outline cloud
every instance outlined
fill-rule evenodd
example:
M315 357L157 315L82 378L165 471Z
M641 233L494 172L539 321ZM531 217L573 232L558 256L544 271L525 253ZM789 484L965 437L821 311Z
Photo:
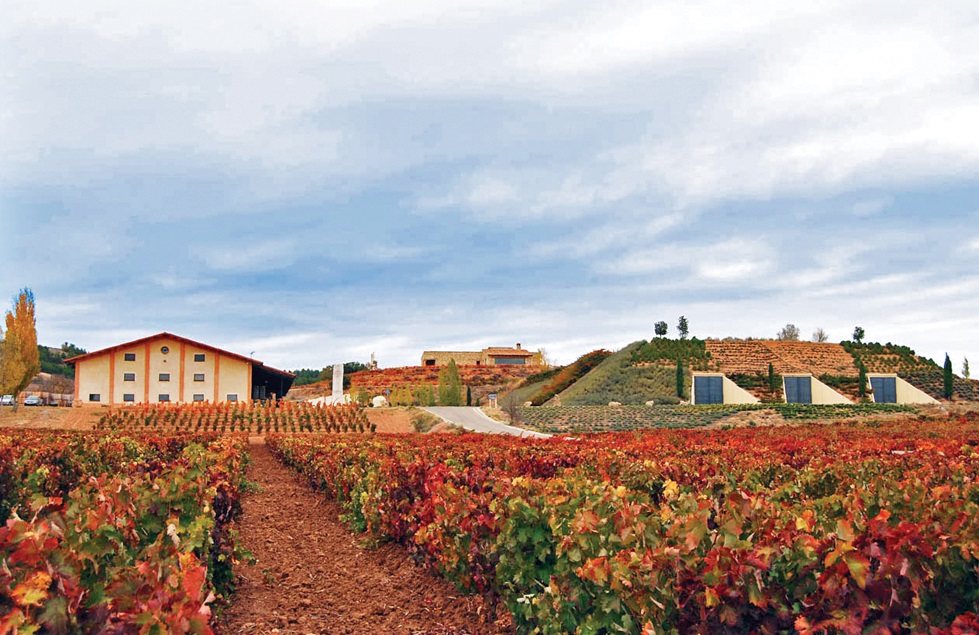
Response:
M243 273L264 271L286 267L295 262L294 243L288 239L276 239L220 247L212 245L200 248L197 255L213 270L224 272L234 272Z
M930 348L953 336L973 348L975 305L968 290L945 282L973 283L969 257L949 257L979 251L979 241L962 230L973 226L979 143L976 134L979 15L974 2L803 4L753 0L738 6L717 2L585 2L466 0L456 2L241 3L234 8L178 2L155 6L99 0L86 4L13 2L0 26L6 85L0 97L0 217L8 241L0 252L0 289L31 285L50 314L38 320L46 338L92 346L167 329L211 342L267 348L270 365L316 367L376 351L383 363L415 363L421 350L455 343L543 345L561 360L649 335L650 316L688 315L704 335L772 334L787 321L847 335L856 321L899 342L901 330ZM964 327L951 336L920 327L940 320Z

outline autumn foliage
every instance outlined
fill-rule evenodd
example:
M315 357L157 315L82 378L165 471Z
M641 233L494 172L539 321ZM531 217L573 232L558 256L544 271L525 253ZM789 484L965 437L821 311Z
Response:
M465 590L481 594L490 609L499 601L509 609L520 633L927 633L931 635L976 632L979 584L979 419L933 420L909 418L901 422L718 431L670 430L535 440L465 435L454 437L269 437L271 450L342 505L347 519L357 530L405 545L416 558Z
M0 382L0 393L17 395L27 386L40 369L40 363L37 342L34 296L30 289L24 288L15 298L13 310L7 312L5 316L6 333L0 329Z
M238 554L233 526L240 512L240 496L244 481L244 439L203 435L162 436L24 432L0 435L0 514L6 520L0 532L0 633L211 633L211 606L233 588L232 567Z

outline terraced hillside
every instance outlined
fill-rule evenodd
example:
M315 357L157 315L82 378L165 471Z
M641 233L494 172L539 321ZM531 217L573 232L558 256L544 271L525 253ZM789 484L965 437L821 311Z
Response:
M816 376L829 375L851 377L857 377L859 372L853 356L840 344L768 340L706 340L705 343L715 370L731 375L761 372L766 373L770 362L777 374L798 373L811 373Z
M355 394L362 389L372 396L385 394L386 390L394 390L398 388L413 388L425 385L437 386L440 367L410 366L373 370L367 370L350 374L350 393ZM472 389L474 399L483 399L487 393L500 391L509 385L539 371L539 367L513 366L499 366L458 366L462 384ZM307 399L330 395L332 391L331 381L324 381L292 389L288 396L292 399Z

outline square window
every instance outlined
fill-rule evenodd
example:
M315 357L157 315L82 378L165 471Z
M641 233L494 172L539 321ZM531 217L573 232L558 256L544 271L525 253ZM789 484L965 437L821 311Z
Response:
M123 395L123 401L126 402L134 402L135 400L135 395L132 393L127 393Z
M89 399L87 399L91 402L99 402L100 400L100 394L96 393L91 393L93 394L89 394Z
M226 400L229 402L237 402L238 400L238 395L236 394L228 394Z
M135 381L135 373L124 373L124 381Z
M193 397L193 401L196 402L203 402L204 400L204 394L194 394Z
M168 373L160 373L159 376L159 381L163 382L164 381L170 381L170 374Z
M124 360L127 361L135 361L136 357L135 353L125 353L124 356Z
M197 362L201 362L205 361L205 354L201 353L198 353L194 355L194 361Z
M169 394L159 394L158 397L158 401L161 402L169 402L170 398Z
M196 382L201 382L205 381L205 375L202 373L195 373L193 379Z

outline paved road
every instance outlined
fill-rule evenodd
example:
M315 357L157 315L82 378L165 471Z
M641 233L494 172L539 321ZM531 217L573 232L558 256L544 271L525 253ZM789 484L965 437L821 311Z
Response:
M496 434L506 434L518 436L545 438L552 435L526 430L505 424L490 418L477 407L429 407L423 409L449 422L477 432Z

